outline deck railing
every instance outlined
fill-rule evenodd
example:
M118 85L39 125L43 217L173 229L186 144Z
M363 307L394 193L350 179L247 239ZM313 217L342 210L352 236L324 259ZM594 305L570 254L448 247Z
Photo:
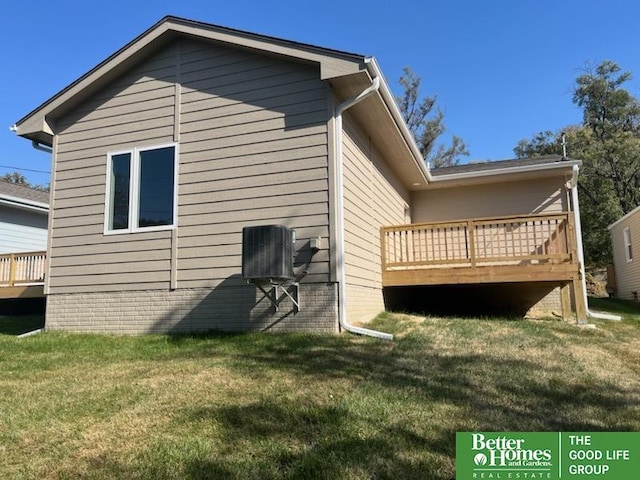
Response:
M575 261L575 252L572 213L559 213L444 222L415 224L386 227L381 228L382 271L417 269L489 266L552 263L562 263Z
M46 268L46 252L26 252L20 253L4 254L0 255L0 287L12 287L18 285L43 284Z

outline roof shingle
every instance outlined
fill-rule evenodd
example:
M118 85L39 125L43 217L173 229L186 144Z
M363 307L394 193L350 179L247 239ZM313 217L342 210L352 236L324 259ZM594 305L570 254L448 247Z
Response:
M447 167L443 167L430 170L431 175L435 177L461 173L468 173L492 170L496 170L510 168L549 164L557 163L574 160L563 157L559 155L549 155L547 156L533 157L521 159L512 159L496 161L491 161L471 163Z
M0 180L0 197L5 196L13 197L25 200L29 202L36 202L46 204L48 205L49 201L49 193L38 190L28 187Z

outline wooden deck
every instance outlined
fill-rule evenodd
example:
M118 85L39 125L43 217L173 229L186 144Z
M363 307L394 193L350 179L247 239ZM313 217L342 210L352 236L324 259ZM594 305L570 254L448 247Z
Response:
M44 296L44 280L46 268L46 252L26 252L20 253L4 254L0 255L0 299L17 298L31 298Z
M576 313L579 319L587 315L581 293L582 288L573 217L573 212L563 213L477 219L448 222L414 224L385 227L381 229L382 284L386 287L395 286L536 282L553 282L562 287L563 313L568 309L566 305L570 287L574 289L576 301Z

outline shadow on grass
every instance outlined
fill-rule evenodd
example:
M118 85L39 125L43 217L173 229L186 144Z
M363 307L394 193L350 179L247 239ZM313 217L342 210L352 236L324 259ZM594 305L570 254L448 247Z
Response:
M263 393L257 386L254 402L227 400L222 404L181 406L172 417L176 431L188 434L159 434L138 457L125 459L94 458L92 466L109 476L146 479L283 479L395 478L451 480L455 475L455 431L564 431L637 430L640 424L638 394L590 376L588 370L573 367L581 360L567 357L568 367L551 367L527 355L526 347L501 355L499 345L488 346L485 353L468 353L459 345L440 352L427 332L420 330L403 334L392 343L351 336L225 334L171 337L182 348L173 350L170 355L201 356L203 364L210 358L223 358L226 367L247 376L263 375L274 383L280 376L295 386L284 394ZM552 336L530 328L525 333L533 337L532 343L553 341ZM341 391L328 400L325 387Z
M226 434L225 439L226 448L232 451L241 451L248 440L264 447L252 452L252 466L247 470L246 459L236 457L211 459L201 463L196 461L189 465L190 478L208 478L203 476L207 471L226 472L230 479L280 479L393 478L442 478L428 473L438 468L437 462L425 453L440 448L409 429L398 426L383 426L373 434L363 434L358 425L364 420L344 406L327 406L312 402L301 405L292 401L277 402L263 401L249 405L202 409L194 412L186 420L194 422L214 422L221 425ZM410 461L411 453L417 450L424 452L421 459ZM453 455L453 451L448 449L446 455Z
M22 315L18 316L0 316L0 335L18 335L39 329L44 328L45 321L43 315Z
M271 445L258 452L250 467L234 457L191 462L192 478L200 478L197 473L207 470L231 473L228 478L421 478L452 479L456 431L566 431L635 430L640 420L628 414L637 410L638 402L630 400L628 392L604 382L568 378L550 381L542 373L542 366L533 361L495 358L490 355L443 354L430 348L428 343L405 337L392 346L362 340L338 346L332 338L277 336L271 343L272 348L244 353L236 362L243 370L250 366L315 380L320 384L343 379L349 381L353 389L373 396L382 395L387 412L365 411L354 405L354 397L347 395L338 405L326 405L324 400L274 400L269 396L249 405L210 407L180 412L178 422L219 426L224 430L227 446L232 452L248 445ZM421 413L438 405L447 405L451 418ZM369 425L380 425L373 433L361 434Z
M589 297L589 306L597 310L618 314L623 314L640 315L640 303L629 300L610 298L603 298Z

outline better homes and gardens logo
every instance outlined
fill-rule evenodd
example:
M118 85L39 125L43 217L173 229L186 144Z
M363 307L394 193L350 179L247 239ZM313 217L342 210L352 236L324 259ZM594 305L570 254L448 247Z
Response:
M640 432L561 433L557 432L511 432L507 433L487 432L458 432L456 436L456 480L502 479L530 480L535 479L560 480L578 478L582 480L592 479L605 480L630 480L637 477L640 470Z
M471 466L472 477L463 477L461 478L493 479L549 479L554 467L554 449L546 443L543 438L536 438L536 434L501 433L470 433L471 444L467 456L467 464ZM458 463L462 463L459 456Z

